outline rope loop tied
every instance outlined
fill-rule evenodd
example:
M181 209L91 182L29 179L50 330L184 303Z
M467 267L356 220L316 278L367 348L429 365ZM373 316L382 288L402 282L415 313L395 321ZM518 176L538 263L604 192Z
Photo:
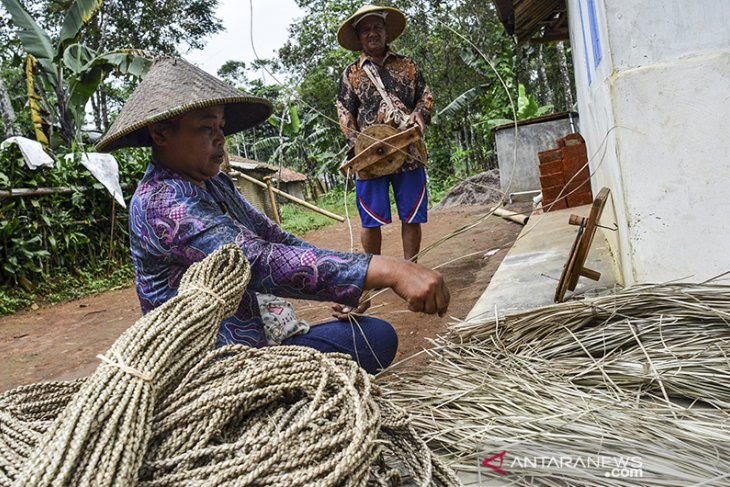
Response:
M97 358L107 365L117 368L128 374L145 382L151 384L153 380L153 374L142 372L124 363L123 359L119 353L113 350L112 353L116 359L116 361L102 354L97 355Z
M203 293L208 295L218 301L221 306L225 306L226 302L224 298L208 287L198 284L189 284L188 287L189 290L195 290Z

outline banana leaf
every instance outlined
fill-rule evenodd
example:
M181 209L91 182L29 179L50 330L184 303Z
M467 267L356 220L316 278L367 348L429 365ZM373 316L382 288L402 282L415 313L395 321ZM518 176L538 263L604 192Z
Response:
M124 50L112 51L96 56L81 67L68 79L70 107L83 107L96 90L101 82L111 71L116 70L123 74L129 74L140 77L146 73L151 64L151 60L138 55L144 51L126 49ZM75 46L71 45L67 51Z
M12 19L17 29L17 35L22 44L25 51L39 61L44 60L52 63L54 56L54 51L50 37L35 21L17 0L0 0L6 8Z
M65 57L65 50L68 45L76 40L83 26L87 24L94 16L98 11L104 0L76 0L69 9L64 20L61 30L58 45L58 50L59 56L62 52Z
M73 74L78 74L83 70L85 66L93 61L97 57L97 53L91 49L81 44L72 44L66 48L63 54L63 63Z
M469 106L487 90L488 86L487 84L482 84L470 89L460 95L440 111L439 111L433 123L438 123L438 120L443 117L450 118L454 116Z

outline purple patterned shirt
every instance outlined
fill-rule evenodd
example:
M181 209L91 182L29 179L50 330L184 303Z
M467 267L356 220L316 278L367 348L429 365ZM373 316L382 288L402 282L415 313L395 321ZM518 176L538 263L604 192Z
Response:
M222 173L206 181L206 190L169 169L150 164L131 201L130 210L130 247L136 271L136 288L142 310L145 314L176 295L181 277L187 268L224 244L235 243L243 250L251 266L252 276L248 287L235 314L221 322L218 345L234 343L258 347L267 345L255 291L286 297L332 301L351 306L357 305L371 257L367 254L353 254L319 249L288 234L248 203L236 189L229 177Z

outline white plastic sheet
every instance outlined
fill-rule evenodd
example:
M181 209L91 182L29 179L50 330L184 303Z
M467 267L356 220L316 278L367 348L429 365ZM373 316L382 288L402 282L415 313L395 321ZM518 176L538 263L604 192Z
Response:
M27 165L32 171L44 166L51 167L55 166L53 158L46 153L39 142L34 140L19 136L13 136L3 141L0 145L0 149L4 149L14 142L20 149Z
M120 205L126 208L126 206L119 180L119 174L117 161L111 154L99 153L91 152L93 153L81 153L80 161L91 173L109 192ZM68 160L74 159L75 154L71 153L64 157Z

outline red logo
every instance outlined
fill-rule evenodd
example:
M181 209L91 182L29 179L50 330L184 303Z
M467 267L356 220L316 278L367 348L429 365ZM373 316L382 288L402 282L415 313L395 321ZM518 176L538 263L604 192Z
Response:
M499 453L483 460L482 462L482 466L485 466L502 475L506 475L507 471L501 468L503 464L506 451L503 451ZM491 463L498 461L499 461L498 465Z

